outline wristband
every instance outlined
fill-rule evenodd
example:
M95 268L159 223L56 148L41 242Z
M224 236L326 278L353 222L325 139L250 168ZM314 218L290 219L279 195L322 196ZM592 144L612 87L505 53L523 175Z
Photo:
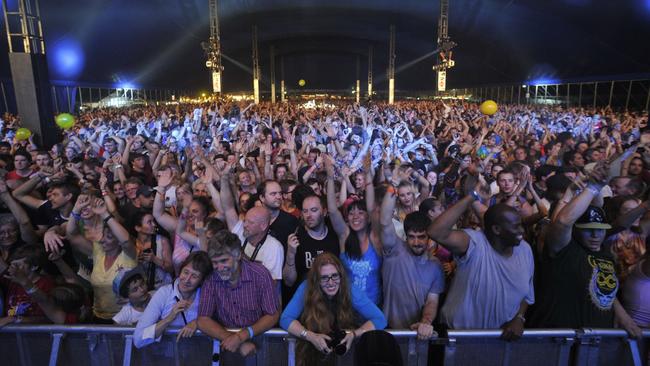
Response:
M77 219L77 221L81 219L81 215L80 213L76 213L73 211L72 210L71 215L76 221Z
M114 218L113 216L109 214L110 215L103 220L104 225L108 224L108 220L109 221Z
M252 327L250 326L246 328L248 332L249 336L249 339L252 339L254 336L254 332Z
M394 186L390 185L387 189L387 193L389 193L393 195L395 195L396 190Z
M306 339L308 330L305 327L302 332L300 334L300 338L305 339Z
M48 177L44 177L43 180L46 184L49 184L51 181L52 180Z
M526 319L522 314L518 313L516 317L516 318L520 319L524 324L526 321Z
M470 194L475 201L480 201L478 202L483 203L483 200L479 194L475 190L470 193Z
M599 195L599 194L601 191L601 189L597 186L594 184L588 184L586 188L595 196Z

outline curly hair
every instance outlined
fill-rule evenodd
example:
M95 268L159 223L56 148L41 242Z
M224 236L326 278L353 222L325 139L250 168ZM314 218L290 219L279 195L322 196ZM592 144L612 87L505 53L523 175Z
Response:
M338 329L348 329L354 325L354 315L352 307L350 288L345 270L340 260L333 254L325 252L316 257L306 277L306 288L304 302L304 309L300 318L301 324L307 329L315 333L326 334ZM330 300L321 289L320 278L320 269L326 265L331 265L335 267L340 276L339 292ZM297 347L299 365L310 365L322 363L323 354L316 350L310 342L300 341Z

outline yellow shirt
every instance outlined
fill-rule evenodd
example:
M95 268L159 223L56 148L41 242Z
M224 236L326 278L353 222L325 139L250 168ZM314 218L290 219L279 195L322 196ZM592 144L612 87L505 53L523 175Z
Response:
M106 271L104 266L105 254L100 243L96 241L93 244L93 269L90 280L93 287L94 299L93 314L101 319L110 319L120 311L122 305L118 305L119 296L113 292L113 281L119 269L129 269L134 268L137 264L137 260L128 256L124 251L120 253L110 268Z

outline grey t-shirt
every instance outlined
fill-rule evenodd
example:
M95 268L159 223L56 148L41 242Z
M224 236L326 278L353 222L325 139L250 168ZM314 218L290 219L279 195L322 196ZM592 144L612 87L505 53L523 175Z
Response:
M513 254L509 257L502 256L493 249L482 231L464 229L470 239L468 250L463 257L455 257L457 268L444 305L441 312L441 321L453 329L497 329L515 317L520 306L521 300L525 300L528 304L534 303L533 275L534 271L534 261L531 248L527 242L523 241L517 246L513 248Z
M384 248L384 259L382 270L384 300L383 307L384 314L388 321L389 328L396 329L408 329L410 325L420 320L422 309L429 293L439 294L444 291L445 279L440 262L435 257L431 257L426 253L420 256L414 256L404 242L398 239L394 246Z

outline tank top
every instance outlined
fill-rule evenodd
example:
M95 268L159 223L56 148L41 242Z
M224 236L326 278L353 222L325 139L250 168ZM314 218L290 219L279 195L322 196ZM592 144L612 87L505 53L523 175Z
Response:
M382 301L381 291L382 287L381 278L381 271L382 257L378 255L372 243L369 238L368 249L359 260L352 259L345 253L341 254L341 259L352 284L364 291L370 300L377 305L380 305Z

